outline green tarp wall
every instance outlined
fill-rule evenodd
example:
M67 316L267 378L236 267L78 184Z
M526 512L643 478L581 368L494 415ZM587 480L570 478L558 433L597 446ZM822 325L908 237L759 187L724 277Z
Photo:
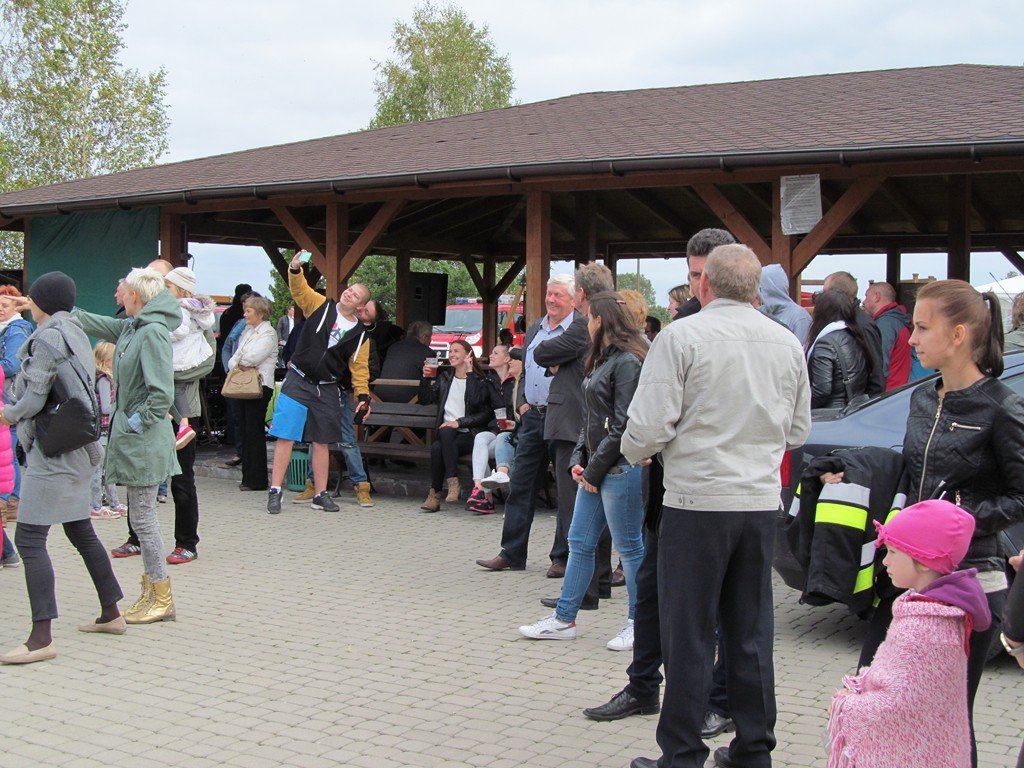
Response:
M38 275L57 270L63 271L75 280L77 288L77 305L87 310L104 314L113 314L116 309L113 295L118 279L124 277L132 266L144 266L159 256L159 208L148 208L139 210L68 214L49 217L34 217L29 220L26 261L27 287Z

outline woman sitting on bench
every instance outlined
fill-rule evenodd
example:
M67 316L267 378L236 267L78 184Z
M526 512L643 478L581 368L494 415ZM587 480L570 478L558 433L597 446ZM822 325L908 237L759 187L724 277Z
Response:
M424 364L419 398L421 404L439 404L435 440L431 446L431 487L427 498L420 508L427 512L437 512L440 508L442 487L447 483L446 503L457 503L460 498L460 486L456 471L459 457L472 452L475 434L492 420L492 385L486 377L469 344L460 340L452 342L449 352L449 366L434 367Z

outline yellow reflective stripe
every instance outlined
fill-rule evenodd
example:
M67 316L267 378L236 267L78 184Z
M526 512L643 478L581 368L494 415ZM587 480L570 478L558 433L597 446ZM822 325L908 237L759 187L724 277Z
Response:
M796 487L795 494L798 498L801 494L802 488L802 482L797 484L799 485Z
M819 501L816 506L815 519L816 524L828 523L846 526L863 531L866 525L868 514L865 509L835 502L825 502Z
M859 570L853 590L854 594L870 589L873 585L874 577L874 564Z
M895 508L890 511L885 520L885 524L888 524L898 513L902 511L902 508Z

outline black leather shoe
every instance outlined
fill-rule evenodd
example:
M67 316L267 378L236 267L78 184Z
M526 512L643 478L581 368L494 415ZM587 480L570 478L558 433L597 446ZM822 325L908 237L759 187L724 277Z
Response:
M629 693L627 689L623 689L608 702L601 706L583 710L586 717L598 721L615 721L635 714L644 715L657 714L660 710L660 704L657 696L650 699L640 700ZM654 760L650 765L656 765L658 761ZM637 758L637 760L648 760L648 758ZM633 765L638 761L634 760Z
M597 610L599 606L599 600L590 601L585 597L580 607L581 610ZM541 598L539 602L546 607L553 608L557 607L558 598Z
M658 768L658 759L643 757L638 757L631 761L630 768Z
M610 599L612 594L610 586L599 586L598 593L599 598L604 599Z
M612 572L610 585L613 587L621 587L625 586L625 577L621 565Z
M716 748L714 753L714 757L713 761L715 766L719 768L743 768L742 764L735 761L730 758L728 746Z
M725 732L731 732L735 730L735 726L732 719L720 715L714 711L708 710L705 714L702 726L701 735L703 739L711 739Z

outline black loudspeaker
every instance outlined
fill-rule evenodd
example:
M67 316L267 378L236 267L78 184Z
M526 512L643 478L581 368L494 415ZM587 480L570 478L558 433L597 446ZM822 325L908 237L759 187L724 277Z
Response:
M443 325L445 321L447 300L448 282L448 274L409 272L409 283L406 290L406 324L419 320L427 321L432 325Z

